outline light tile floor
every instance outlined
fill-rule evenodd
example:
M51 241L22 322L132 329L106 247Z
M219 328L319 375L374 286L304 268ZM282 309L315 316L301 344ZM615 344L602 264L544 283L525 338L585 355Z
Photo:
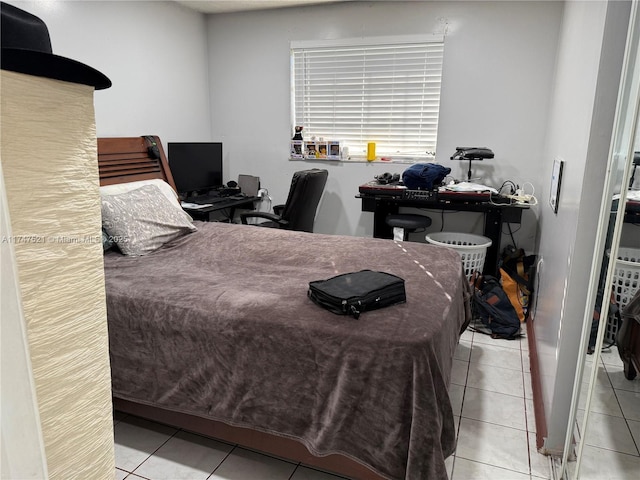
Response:
M608 479L625 480L640 478L640 376L631 382L624 377L623 364L615 347L603 351L601 354L585 437L585 445L579 475L580 480L604 480ZM594 365L592 356L588 356L578 406L576 426L576 438L580 438L582 425L585 413L586 400L590 376ZM568 464L571 475L575 474L575 463Z
M458 432L457 452L446 460L451 480L489 479L494 480L533 480L550 478L549 459L535 451L535 428L527 341L524 337L515 341L495 340L486 335L467 330L462 336L454 361L450 391ZM233 480L336 480L343 478L206 438L177 429L116 413L115 430L116 479L139 479L162 480L166 479L205 480L222 479Z

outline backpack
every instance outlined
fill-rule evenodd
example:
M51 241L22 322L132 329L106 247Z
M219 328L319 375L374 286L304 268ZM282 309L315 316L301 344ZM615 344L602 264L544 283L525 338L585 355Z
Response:
M492 338L514 339L520 336L520 321L514 308L497 278L489 275L481 276L476 275L473 280L474 292L472 298L472 312L474 320L480 320L484 326L490 330L490 334Z
M518 315L520 322L524 322L528 315L529 303L533 289L534 266L536 259L536 255L525 255L524 249L519 249L509 246L503 252L499 270L503 289L507 295L510 301Z

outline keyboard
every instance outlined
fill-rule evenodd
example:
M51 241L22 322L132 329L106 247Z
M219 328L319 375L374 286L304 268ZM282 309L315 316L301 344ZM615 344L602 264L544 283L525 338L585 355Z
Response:
M201 205L209 204L216 205L227 203L231 203L248 198L246 195L242 194L235 194L237 195L223 196L218 195L200 196L184 200L185 203L189 203Z
M228 197L223 197L219 195L205 195L186 199L185 201L188 203L203 204L214 204L223 202L228 201Z

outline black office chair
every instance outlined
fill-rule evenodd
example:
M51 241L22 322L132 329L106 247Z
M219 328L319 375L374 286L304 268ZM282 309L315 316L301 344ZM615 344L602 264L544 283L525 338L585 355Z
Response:
M416 214L389 214L385 219L386 224L391 227L403 229L402 235L405 242L408 238L408 234L419 230L423 231L431 225L432 221L430 217Z
M277 205L273 207L274 213L262 212L248 212L240 214L241 222L247 224L247 218L263 218L269 221L256 224L259 226L309 232L312 232L317 208L328 177L328 171L321 169L311 169L294 173L287 201L284 205Z

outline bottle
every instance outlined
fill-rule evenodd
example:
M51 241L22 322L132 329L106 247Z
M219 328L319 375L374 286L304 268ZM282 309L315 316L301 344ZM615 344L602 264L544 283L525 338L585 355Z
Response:
M367 145L367 161L374 161L376 157L375 148L376 150L376 144L373 142L369 142Z

